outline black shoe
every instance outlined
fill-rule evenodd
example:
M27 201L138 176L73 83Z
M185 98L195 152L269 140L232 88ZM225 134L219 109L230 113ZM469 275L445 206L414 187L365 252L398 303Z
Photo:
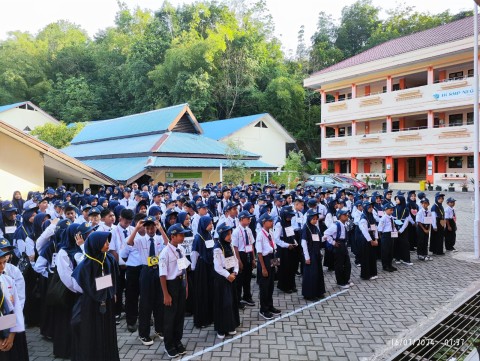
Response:
M298 291L295 287L294 289L293 287L292 292L294 292L294 293Z
M159 332L155 331L155 337L157 337L161 340L162 340L164 339L163 332Z
M271 312L267 311L260 311L260 314L264 319L269 320L273 319L274 317L274 316Z
M186 354L186 350L183 344L180 342L176 347L176 348L178 355L182 355Z
M238 306L239 311L240 310L244 310L246 307L246 305L242 303L241 302Z
M394 270L390 267L384 267L383 270L387 272L394 272Z
M174 348L170 349L165 349L165 353L166 352L168 357L173 358L177 357L179 355L177 350Z
M154 341L148 336L149 337L140 337L140 339L143 345L148 346L149 346L153 345Z
M127 330L132 333L137 331L137 324L132 324L134 325L127 325Z
M280 310L275 308L276 307L272 307L268 310L274 315L280 315L281 313L281 311Z
M399 270L395 267L391 266L390 268L392 271L396 271Z
M243 303L249 306L255 306L255 302L250 298L249 299L245 299L241 301Z

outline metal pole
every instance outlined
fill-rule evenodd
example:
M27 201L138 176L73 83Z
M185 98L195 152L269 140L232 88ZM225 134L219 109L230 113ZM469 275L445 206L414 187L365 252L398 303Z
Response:
M479 230L480 222L480 211L479 174L479 105L478 107L479 99L479 85L478 62L478 11L477 2L474 5L474 101L473 103L474 111L474 186L474 246L475 258L480 258Z
M220 163L220 182L223 182L223 165L224 164Z

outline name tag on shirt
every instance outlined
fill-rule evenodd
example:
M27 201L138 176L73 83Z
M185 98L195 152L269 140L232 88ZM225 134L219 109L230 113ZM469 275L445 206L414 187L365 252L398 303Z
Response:
M230 256L232 257L225 258L224 264L226 269L234 268L236 264L235 258L234 256Z
M312 241L319 242L320 240L319 235L317 234L312 234Z
M95 280L96 286L96 290L98 291L113 286L112 278L110 274L104 276L96 278Z
M206 248L209 249L214 247L214 240L209 240L205 241Z
M6 234L11 234L15 233L16 229L16 227L14 226L6 226L5 228Z
M11 328L16 326L16 318L15 314L10 314L8 315L7 315L0 317L0 330L10 329Z
M384 213L384 211L378 211L377 213L379 217L383 217Z
M248 253L253 251L253 247L250 243L249 245L245 245L245 252L246 252Z
M190 264L190 263L186 257L182 257L182 258L177 259L177 262L178 270L183 270L187 268Z
M289 226L291 227L286 227L285 230L286 236L289 237L294 236L295 234L294 229L293 231L293 227Z
M371 224L370 227L370 231L376 231L377 230L377 226L375 224Z
M397 225L402 226L403 225L403 221L399 220L395 220L394 223Z
M391 233L391 237L394 238L398 238L398 231L392 231Z
M424 217L424 222L422 223L427 224L432 224L432 217L430 216L426 216L428 217Z
M57 253L53 253L52 256L51 267L56 267L56 259L58 254Z
M158 261L159 262L157 257L156 256L152 256L147 258L147 264L149 267L158 265Z

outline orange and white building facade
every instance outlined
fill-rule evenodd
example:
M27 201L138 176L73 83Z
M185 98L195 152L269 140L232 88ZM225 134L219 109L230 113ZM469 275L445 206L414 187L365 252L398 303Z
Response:
M334 172L356 174L360 178L368 176L386 177L389 183L417 182L424 179L444 188L451 182L457 189L463 182L468 182L473 176L473 142L474 136L473 113L473 18L470 17L432 29L389 41L313 74L303 82L305 86L319 91L321 95L321 154L322 169L333 168Z

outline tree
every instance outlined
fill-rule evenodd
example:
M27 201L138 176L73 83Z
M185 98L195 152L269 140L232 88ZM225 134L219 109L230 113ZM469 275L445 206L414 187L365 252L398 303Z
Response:
M285 164L282 169L282 171L272 177L273 181L278 184L285 184L288 189L293 189L303 177L304 165L304 156L302 151L297 152L293 151L290 151L286 159Z
M227 145L226 153L227 161L225 165L227 169L224 171L223 180L225 183L229 183L238 184L244 179L248 171L245 161L243 159L245 155L244 151L241 149L242 143L239 141L228 140Z
M64 148L69 145L71 141L83 128L87 124L83 123L78 123L68 126L62 122L57 125L50 123L44 124L46 125L36 127L31 131L31 135L32 135L58 149Z
M332 17L324 12L320 12L317 24L317 30L311 39L312 43L312 48L310 52L310 71L312 72L317 71L332 65L338 62L344 58L344 54L335 44L337 36L337 28L333 21Z

